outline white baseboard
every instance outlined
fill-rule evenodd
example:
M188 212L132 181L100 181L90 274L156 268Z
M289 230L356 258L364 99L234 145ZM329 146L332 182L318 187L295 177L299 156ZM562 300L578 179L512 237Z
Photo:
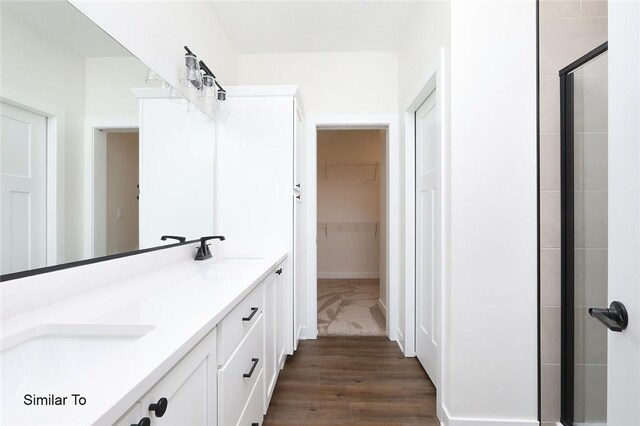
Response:
M446 407L442 406L440 411L441 417L441 425L444 426L540 426L540 423L536 420L497 419L478 418L460 417L452 417L449 413Z
M441 424L448 426L538 426L541 424L537 421L529 420L498 419L491 419L469 418L454 418L448 418L448 422L442 422Z
M380 309L385 317L386 319L387 315L387 309L383 302L382 303L381 299L378 299L377 304Z
M317 339L318 336L318 332L317 327L313 330L306 327L302 327L301 329L300 338L302 340L312 340Z
M396 341L401 350L403 354L405 353L404 346L405 342L404 338L404 334L399 330L401 329L397 329L396 334L397 332L397 339Z
M379 279L379 272L318 272L318 278L321 279Z

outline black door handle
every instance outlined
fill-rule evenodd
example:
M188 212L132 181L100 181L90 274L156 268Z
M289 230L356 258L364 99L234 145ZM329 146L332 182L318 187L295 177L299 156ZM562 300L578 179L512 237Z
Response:
M151 425L151 421L149 417L144 417L136 424L131 424L131 426L149 426Z
M625 306L621 302L613 301L608 309L604 308L589 308L589 314L603 324L610 330L616 332L621 332L628 326L628 315Z
M259 361L259 358L252 358L253 365L248 373L244 373L243 376L245 378L250 378L252 375Z
M149 405L148 410L154 412L156 417L162 417L165 413L167 409L168 405L168 399L163 397L158 400L157 403L153 403Z
M243 316L242 321L251 321L255 314L258 312L259 308L255 307L252 307L251 309L251 313L248 317L244 317Z

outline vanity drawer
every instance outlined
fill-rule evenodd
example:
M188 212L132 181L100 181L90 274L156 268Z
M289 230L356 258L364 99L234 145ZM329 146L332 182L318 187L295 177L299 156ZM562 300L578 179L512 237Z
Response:
M226 316L218 326L218 361L219 365L225 364L237 346L251 328L256 322L263 311L264 303L264 285L261 283Z
M263 373L264 341L263 316L261 313L256 319L256 323L223 367L218 370L218 425L235 425L238 421L256 384Z
M238 426L247 426L262 425L263 415L263 404L264 373L261 373L248 401L243 413L237 425Z

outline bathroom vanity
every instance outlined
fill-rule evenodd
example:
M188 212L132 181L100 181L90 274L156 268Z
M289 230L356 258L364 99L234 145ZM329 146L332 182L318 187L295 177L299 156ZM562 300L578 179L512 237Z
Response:
M122 7L140 22L149 22L147 10L109 2L4 2L0 5L4 64L0 93L3 163L0 174L3 184L0 194L0 425L260 425L287 354L292 354L304 334L304 217L304 111L297 86L227 86L204 90L202 82L214 75L205 65L195 70L195 54L186 47L190 60L185 67L186 42L208 61L213 59L207 36L164 39L165 31L132 25L115 11ZM196 254L196 238L215 234L227 236L226 242L211 242L213 256ZM31 74L34 59L46 59L48 80ZM157 34L143 39L129 29ZM156 13L173 10L156 4Z
M139 270L130 273L123 261L112 261L49 273L46 282L37 276L3 283L3 304L11 300L15 315L3 319L0 359L2 374L2 424L187 425L260 425L279 372L285 361L285 320L283 310L286 254L279 253L259 258L215 258L200 262L194 262L195 244L186 245L136 256ZM103 282L81 292L69 293L61 301L55 294L69 292L68 283L101 273L107 276ZM34 293L42 294L41 307L25 306L23 311L16 311L16 303Z

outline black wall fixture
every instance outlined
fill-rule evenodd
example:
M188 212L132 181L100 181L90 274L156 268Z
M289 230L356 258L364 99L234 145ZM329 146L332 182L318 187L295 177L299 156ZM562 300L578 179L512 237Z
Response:
M184 85L193 87L206 93L206 97L214 97L220 101L226 100L226 91L219 83L215 75L203 60L198 60L197 55L187 46L183 46L186 52L185 57L185 73L184 77L181 81Z

